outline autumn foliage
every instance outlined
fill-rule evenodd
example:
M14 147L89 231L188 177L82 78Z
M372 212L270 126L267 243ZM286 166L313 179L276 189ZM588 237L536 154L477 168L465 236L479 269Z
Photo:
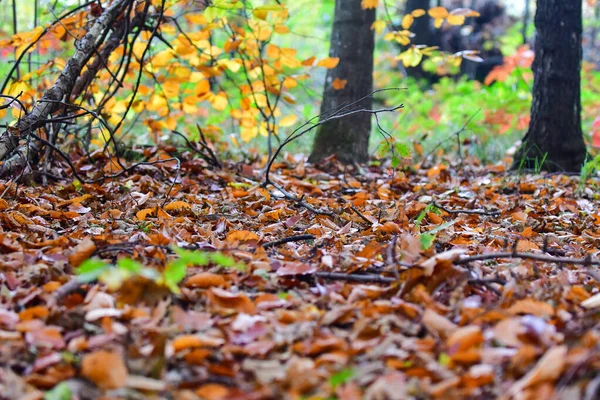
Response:
M517 174L506 170L510 158L486 166L470 151L471 140L456 132L458 153L437 147L425 152L422 141L385 137L376 159L366 165L343 166L332 156L315 166L286 146L285 135L309 127L292 111L302 88L322 70L336 68L339 58L302 57L280 38L290 34L290 12L284 2L113 0L82 5L31 31L7 36L0 43L3 54L23 61L8 68L0 113L16 148L29 149L22 171L0 182L0 399L136 398L217 399L330 399L563 398L594 399L598 394L600 361L598 244L600 209L592 173L580 176ZM429 14L436 27L463 25L476 11L436 7L402 16L398 27L382 17L371 26L386 41L403 46L392 59L408 67L429 59L440 68L479 58L474 50L445 55L434 47L411 45L413 20ZM121 5L112 25L54 111L25 137L12 129L36 108L69 63L69 56L111 6ZM523 47L489 75L486 87L509 80L533 61L530 49ZM481 112L480 119L505 131L526 122L527 115L501 109ZM426 110L427 118L439 126L447 123L438 104ZM265 136L265 151L250 150L250 141ZM363 9L381 7L381 0L362 0ZM336 79L329 84L342 91L350 80ZM31 54L40 60L29 72L25 62Z

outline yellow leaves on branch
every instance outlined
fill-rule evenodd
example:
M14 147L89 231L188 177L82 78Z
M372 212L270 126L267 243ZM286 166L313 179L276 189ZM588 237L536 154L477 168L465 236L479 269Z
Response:
M416 67L421 61L424 56L430 56L438 47L429 47L422 45L413 46L400 54L400 55L396 57L397 60L401 60L405 67Z
M434 7L428 10L429 16L434 19L434 24L436 28L440 28L444 21L445 20L451 25L459 26L464 24L466 17L477 17L480 15L478 12L471 10L467 8L460 8L453 10L450 13L446 8L439 6L441 7Z

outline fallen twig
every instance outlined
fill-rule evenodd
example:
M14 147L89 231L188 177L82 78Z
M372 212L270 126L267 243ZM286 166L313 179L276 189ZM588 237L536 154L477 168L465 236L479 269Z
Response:
M487 210L476 209L472 210L466 209L449 209L435 202L431 203L437 208L441 210L450 214L473 214L482 215L497 216L501 214L501 211L497 210L491 210L487 211Z
M316 237L312 235L308 234L304 234L300 235L297 235L284 238L272 241L267 242L263 244L262 243L262 247L266 249L267 248L273 247L292 242L308 240L312 240L316 239Z

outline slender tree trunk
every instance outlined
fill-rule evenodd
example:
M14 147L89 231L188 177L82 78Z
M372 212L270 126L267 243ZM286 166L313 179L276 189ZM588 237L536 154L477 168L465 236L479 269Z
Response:
M330 57L339 57L340 61L337 67L327 72L321 111L322 118L325 118L336 110L367 96L373 89L373 69L374 31L370 28L375 20L375 9L362 10L360 0L336 0L335 13L331 37ZM368 160L368 145L371 128L371 113L358 113L343 118L335 119L323 124L318 128L309 161L316 162L335 153L339 160L345 163L364 162ZM372 98L366 98L345 111L361 108L370 110L372 106ZM344 88L336 90L332 85L335 79L347 81Z
M432 29L431 22L431 18L428 13L423 16L416 18L409 30L415 35L411 40L411 44L408 46L417 45L435 46L439 45L439 41L436 36L436 32ZM420 63L417 67L406 67L407 75L415 78L431 80L438 77L423 70L422 63ZM430 8L430 0L407 0L405 14L408 14L417 9L422 9L426 11Z
M529 24L530 14L530 0L525 0L525 5L523 19L522 38L523 44L527 44L527 32Z
M586 149L582 134L580 113L581 109L580 78L582 55L582 0L538 0L535 21L537 33L535 45L533 100L531 111L531 121L521 147L515 156L512 168L542 169L555 172L579 171L586 156Z

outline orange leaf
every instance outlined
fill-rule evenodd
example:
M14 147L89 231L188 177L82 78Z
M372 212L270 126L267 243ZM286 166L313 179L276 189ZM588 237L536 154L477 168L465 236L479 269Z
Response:
M209 300L215 305L221 308L230 309L243 313L250 314L254 314L255 310L255 305L247 296L242 293L234 293L218 288L212 288L208 293Z
M340 58L328 57L319 61L316 66L323 67L324 67L328 69L333 69L339 64Z
M164 210L167 211L179 210L184 209L190 209L191 207L192 206L188 203L183 201L174 201L164 206Z
M185 281L184 286L188 287L199 288L208 288L218 286L226 286L227 284L224 278L220 275L215 274L207 272L203 272L198 274L197 274L190 277Z
M34 319L45 319L49 314L47 307L43 306L35 306L24 310L19 313L19 317L20 321L26 321Z
M90 238L86 238L78 244L73 250L72 254L68 258L69 262L73 267L77 267L83 262L89 258L96 250L96 245Z
M361 3L361 8L364 9L374 9L376 8L378 4L378 0L362 0Z
M250 231L244 230L233 230L228 233L227 238L226 240L230 242L237 241L243 242L252 241L258 241L259 239L258 235Z
M148 208L141 210L136 213L136 217L141 221L144 221L147 217L147 216L155 214L156 208Z
M507 310L510 314L514 315L521 314L528 314L538 316L540 317L553 316L555 313L554 307L549 304L548 303L531 299L524 299L516 302Z
M336 77L332 83L332 86L334 90L341 90L345 88L348 81L346 80L342 80Z
M201 397L200 398L208 400L223 400L229 398L230 389L223 385L214 383L209 383L203 385L196 390L196 394Z
M81 374L96 384L99 388L106 389L115 389L124 387L128 377L128 371L121 355L117 353L102 350L88 354L83 357Z

